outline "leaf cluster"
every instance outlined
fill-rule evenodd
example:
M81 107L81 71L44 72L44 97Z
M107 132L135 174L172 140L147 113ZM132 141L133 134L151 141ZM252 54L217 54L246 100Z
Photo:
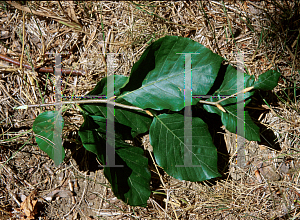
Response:
M167 36L156 41L147 48L137 63L133 66L129 77L116 75L103 78L88 95L93 96L108 96L110 88L114 88L114 102L110 100L106 103L95 103L79 104L85 121L78 131L83 145L86 149L96 154L100 161L104 166L104 174L111 184L114 194L128 204L136 206L146 206L150 193L150 184L151 176L148 167L148 160L144 155L144 150L126 143L125 140L132 139L138 135L149 133L151 143L155 160L168 174L180 180L199 181L206 180L220 176L217 166L217 151L210 134L207 125L201 117L194 116L190 117L184 115L184 111L192 105L197 105L208 112L220 115L222 122L228 131L244 136L247 140L259 141L259 128L251 119L247 111L244 111L244 118L238 114L239 103L248 104L256 89L271 90L276 86L280 75L277 71L270 70L262 74L256 82L253 76L239 72L231 66L222 66L223 58L202 45L190 39L176 36ZM45 112L38 116L33 127L39 146L54 160L54 155L52 149L53 145L45 140L41 136L53 142L53 133L57 127L52 119L59 118L59 125L64 122L60 115L54 112ZM185 80L189 80L185 74L186 66L185 53L192 53L192 71L191 80L192 96L198 96L190 101L185 100ZM216 89L217 78L221 73L225 77ZM245 128L242 132L237 129L238 123L243 123ZM240 88L236 85L242 81L242 94L239 94ZM138 107L138 110L129 107ZM211 97L205 98L210 93ZM242 97L241 101L236 97ZM116 103L114 107L110 103Z

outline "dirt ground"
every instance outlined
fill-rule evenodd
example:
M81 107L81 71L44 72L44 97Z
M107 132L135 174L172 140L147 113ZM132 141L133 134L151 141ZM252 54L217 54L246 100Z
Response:
M272 0L264 1L246 0L242 1L62 1L0 1L0 176L0 219L158 219L300 219L299 148L300 123L299 104L299 69L300 5L299 1L286 1ZM151 171L151 194L146 208L129 206L115 197L99 163L95 155L85 150L80 141L78 130L84 119L76 108L70 109L64 114L65 126L63 131L66 156L63 163L58 166L38 147L32 127L35 118L41 113L48 110L54 110L54 106L13 109L17 106L54 102L54 77L55 53L62 53L62 68L70 70L64 73L62 83L64 96L83 96L93 89L97 83L107 74L107 53L120 53L115 58L115 74L128 76L133 65L152 42L167 35L173 35L191 38L223 57L230 64L237 67L236 53L241 50L244 55L244 63L250 75L258 76L268 70L274 69L282 73L278 84L273 91L263 92L256 96L247 108L256 124L261 128L262 142L246 141L245 145L246 167L241 167L237 164L236 151L239 137L217 124L212 128L213 140L218 150L218 167L224 177L208 181L198 182L180 181L169 176L161 169L158 174L152 163L148 163ZM131 144L151 150L147 135Z

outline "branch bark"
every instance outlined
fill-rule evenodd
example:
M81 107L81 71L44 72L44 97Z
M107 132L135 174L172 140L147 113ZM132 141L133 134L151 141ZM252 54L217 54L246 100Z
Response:
M96 103L104 103L109 104L120 107L128 109L143 111L147 113L149 115L153 117L153 115L147 110L134 106L125 105L120 103L117 103L111 100L114 98L116 98L115 96L107 100L101 99L82 100L74 101L65 101L54 103L43 104L25 105L14 107L14 109L26 109L30 107L38 107L53 106L57 105L76 104L84 104L91 103L89 104ZM225 113L226 113L226 111L219 103L237 95L241 93L245 93L248 92L254 88L253 86L244 89L232 95L222 99L216 102L205 101L201 100L198 102L205 104L211 105L215 105L218 108Z
M84 71L80 70L64 69L62 69L62 74L65 75L70 75L68 74L75 75L84 75ZM20 66L20 61L10 58L4 55L0 54L0 59L7 62L11 63L17 66ZM54 73L54 72L53 68L48 67L44 67L38 68L34 67L34 71L42 73ZM29 64L25 63L22 63L22 65L24 68L32 70L32 68Z

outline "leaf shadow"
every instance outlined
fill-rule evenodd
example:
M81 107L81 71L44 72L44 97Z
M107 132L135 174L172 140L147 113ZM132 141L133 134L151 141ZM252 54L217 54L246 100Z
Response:
M128 180L132 173L133 172L131 168L127 166L125 161L115 152L115 163L116 167L104 167L98 162L101 158L97 158L97 155L87 150L83 147L75 150L74 154L71 157L75 160L79 167L79 170L85 172L83 171L93 172L105 169L104 170L105 177L108 179L111 184L113 183L112 187L114 190L114 194L121 200L125 201L125 194L130 190L130 186L128 184ZM103 151L101 156L106 155L106 149L102 149ZM105 141L101 141L103 142L98 145L106 146ZM111 150L107 149L110 153L114 151ZM119 167L118 165L123 165L123 167ZM74 145L73 148L74 150ZM110 147L112 146L107 146Z
M263 114L265 114L271 111L261 106L266 104L263 99L269 104L273 106L278 106L277 102L277 98L273 91L256 91L252 97L252 99L246 107L246 109L251 109L248 111L250 116L260 129L260 137L261 141L257 143L268 147L272 149L280 151L281 149L280 145L279 144L276 140L278 139L277 138L274 132L270 129L258 121L259 117Z
M88 171L89 172L94 172L98 170L102 170L103 168L100 167L98 162L97 161L97 156L93 153L87 150L82 146L74 142L66 141L64 143L64 147L65 149L69 149L73 152L72 157L76 162L77 166L78 164L78 169L82 172ZM75 137L70 134L71 136L69 137L75 138ZM76 137L77 140L80 137Z
M215 80L213 85L207 94L208 95L212 95L219 89L222 84L224 80L225 74L226 71L228 66L230 65L227 64L221 64L218 74Z
M267 146L268 147L275 150L281 150L281 149L278 142L276 142L277 137L276 136L273 131L266 126L259 122L258 118L263 114L267 113L269 110L266 109L261 106L265 104L261 97L265 97L264 98L267 102L273 106L277 105L275 99L276 101L276 97L274 93L270 91L256 91L253 96L251 96L251 101L246 105L245 109L249 114L252 120L260 129L260 140L258 144ZM236 103L241 103L244 101L239 101L241 102L232 103L224 105L223 106L223 107L227 107L236 105ZM246 99L244 100L248 100L250 97Z

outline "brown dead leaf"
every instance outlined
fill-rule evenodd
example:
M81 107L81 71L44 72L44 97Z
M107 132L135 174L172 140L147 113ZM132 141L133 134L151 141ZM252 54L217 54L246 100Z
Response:
M263 162L260 167L259 170L262 175L266 178L271 181L276 181L280 180L280 175L277 173L276 173L274 168L273 167L272 163L268 162Z
M37 191L35 190L31 192L21 204L20 210L23 211L23 212L27 218L25 219L35 219L34 217L37 213L37 205L36 207L37 200L35 198L36 194L37 196Z
M260 174L259 170L255 170L255 175L259 183L262 183L262 178Z

